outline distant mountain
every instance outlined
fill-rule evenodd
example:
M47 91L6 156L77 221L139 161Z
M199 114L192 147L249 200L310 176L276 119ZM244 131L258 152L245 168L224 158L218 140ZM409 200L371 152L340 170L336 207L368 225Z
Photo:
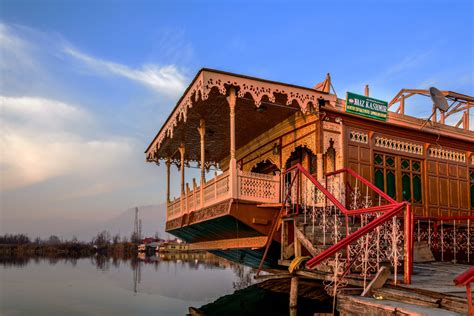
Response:
M70 238L74 235L80 240L89 241L101 231L106 230L110 232L112 236L118 233L122 236L127 236L129 239L134 229L135 208L130 208L119 215L107 221L64 235L65 238ZM142 237L153 237L157 231L160 238L173 237L165 232L166 208L165 204L159 205L139 206L138 216L142 223Z

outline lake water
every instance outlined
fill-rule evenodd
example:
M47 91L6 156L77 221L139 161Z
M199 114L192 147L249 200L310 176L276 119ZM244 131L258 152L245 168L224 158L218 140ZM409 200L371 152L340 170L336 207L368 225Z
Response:
M161 257L124 259L115 259L98 256L82 259L50 259L0 258L0 316L16 315L172 315L186 315L191 307L199 308L207 315L223 315L227 316L242 315L288 315L289 289L277 292L261 286L253 285L255 270L232 263L207 253L179 254ZM298 302L298 316L312 315L316 312L330 312L330 305L299 297Z
M0 276L0 315L186 315L190 306L199 307L211 302L224 295L233 293L235 289L247 286L251 281L252 270L228 262L208 254L202 254L196 257L183 259L170 258L171 260L152 258L146 261L132 260L116 260L100 257L73 260L55 259L44 259L2 260Z

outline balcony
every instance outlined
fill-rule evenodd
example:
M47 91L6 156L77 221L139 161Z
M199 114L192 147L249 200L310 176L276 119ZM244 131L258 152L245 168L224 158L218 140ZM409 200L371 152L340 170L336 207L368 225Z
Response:
M168 203L167 208L167 221L178 218L185 214L193 212L223 201L231 198L246 201L258 203L278 203L280 200L280 175L274 175L259 174L250 172L246 172L237 170L237 190L232 190L231 178L229 172L227 171L206 182L202 188L194 184L192 190L187 186L184 196L176 198Z

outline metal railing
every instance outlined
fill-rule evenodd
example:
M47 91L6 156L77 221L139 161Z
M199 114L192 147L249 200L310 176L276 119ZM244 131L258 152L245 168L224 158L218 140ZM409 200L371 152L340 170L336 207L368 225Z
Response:
M412 227L413 221L410 204L405 202L399 203L352 170L347 168L326 174L325 185L321 184L305 169L298 164L285 171L284 176L286 180L283 203L278 217L298 215L303 215L304 223L312 229L306 236L320 252L306 263L306 268L315 268L334 271L334 279L327 286L334 289L344 284L344 277L349 273L355 273L364 278L364 285L384 262L390 262L394 270L394 282L397 283L398 267L404 262L404 283L411 284L412 262ZM278 229L280 220L276 219L264 252L265 257L274 234ZM349 183L352 188L350 192L346 189Z
M474 260L472 255L474 239L472 224L474 219L473 215L464 215L460 216L428 216L415 216L414 229L414 237L416 242L426 242L437 261L451 261L455 263L467 263L472 264Z
M462 273L456 277L453 281L456 286L465 286L466 288L466 292L468 303L468 314L469 316L473 316L474 312L473 308L472 299L471 284L474 280L474 267L471 267L471 268Z

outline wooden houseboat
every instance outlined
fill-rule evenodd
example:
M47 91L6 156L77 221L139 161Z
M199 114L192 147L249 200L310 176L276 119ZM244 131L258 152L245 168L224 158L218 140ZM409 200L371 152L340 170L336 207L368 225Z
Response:
M440 242L435 245L433 232L440 227L446 230L458 227L469 227L474 204L474 133L469 126L469 112L474 103L474 97L450 91L442 91L452 107L446 112L436 111L430 121L405 114L407 99L414 95L429 95L427 90L401 90L390 103L370 98L367 86L364 95L348 93L346 99L338 98L332 88L330 75L313 88L309 88L210 69L202 69L197 74L145 152L147 162L164 162L167 169L167 209L166 230L189 244L190 249L205 249L219 256L251 266L276 267L301 254L293 245L303 243L303 254L318 255L329 247L332 252L318 261L325 260L356 240L349 241L335 250L330 247L352 234L347 219L348 215L359 216L352 224L364 226L389 209L394 220L404 216L393 216L403 207L410 208L409 221L400 230L405 236L405 258L410 258L413 241L428 240L431 246L440 248ZM301 231L314 240L320 225L334 215L332 225L338 229L345 224L327 206L342 209L346 219L346 232L330 236L325 227L318 233L324 235L324 247L313 249L297 234ZM180 196L172 199L170 195L170 169L173 164L179 168L181 175ZM186 168L192 164L202 169L200 179L185 183ZM299 215L305 226L285 225L290 214ZM376 224L392 222L387 217L367 228L366 233L377 231ZM453 251L444 240L446 248L442 250L444 256L452 256ZM363 209L372 210L373 218L361 218ZM460 115L458 124L447 125L447 120ZM213 178L209 178L209 168L218 168ZM470 253L471 235L464 239ZM326 246L326 238L334 241Z

